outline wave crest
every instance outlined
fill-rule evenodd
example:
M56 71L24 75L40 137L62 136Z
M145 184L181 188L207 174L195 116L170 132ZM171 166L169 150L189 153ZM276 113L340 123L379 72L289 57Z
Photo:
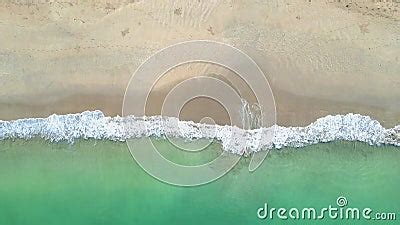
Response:
M265 149L288 147L302 147L312 144L341 140L366 142L371 145L392 145L400 147L400 125L387 129L381 126L379 122L367 116L351 113L344 115L326 116L305 127L286 127L275 125L271 127L246 130L231 126L212 125L195 123L191 121L180 121L176 118L159 116L141 117L130 116L126 117L107 117L100 111L86 111L81 113L61 115L52 115L46 118L32 118L9 121L0 121L0 140L17 138L28 139L35 137L40 137L53 142L66 141L72 144L77 138L90 139L104 139L116 141L124 141L130 138L151 137L178 137L190 140L204 138L211 138L221 142L223 149L232 153L241 154L255 152Z

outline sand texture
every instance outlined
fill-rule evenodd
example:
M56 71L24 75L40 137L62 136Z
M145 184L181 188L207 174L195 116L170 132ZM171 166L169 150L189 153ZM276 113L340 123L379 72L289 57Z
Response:
M124 91L133 72L147 57L166 46L188 40L205 39L228 43L244 51L258 63L270 82L276 101L278 123L282 125L302 126L328 114L344 114L350 112L371 116L379 121L386 127L394 126L400 119L400 3L393 2L353 1L289 1L279 0L189 1L183 0L167 1L163 0L145 1L25 1L1 1L0 6L0 119L4 120L28 117L45 117L53 113L62 114L99 109L111 116L121 114ZM154 94L155 103L177 83L193 74L184 69L178 69L155 85ZM230 76L228 72L221 72L221 76ZM208 112L219 110L210 108Z

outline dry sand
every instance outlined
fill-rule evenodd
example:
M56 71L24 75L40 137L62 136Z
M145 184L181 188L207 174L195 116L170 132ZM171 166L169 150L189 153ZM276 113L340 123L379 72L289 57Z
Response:
M206 39L224 42L241 49L254 59L264 72L271 84L276 99L278 123L284 125L305 125L324 115L353 112L372 116L388 127L398 124L400 120L400 3L390 2L381 3L370 1L286 1L282 0L188 1L164 1L38 1L1 1L0 6L0 120L28 117L42 117L54 113L61 114L99 109L109 115L121 114L121 108L124 91L133 72L145 59L158 50L172 44L195 39ZM154 90L154 102L160 102L167 90L190 74L183 70L177 71L157 84ZM210 114L222 115L214 106L208 108ZM198 114L204 116L207 112L197 109ZM224 123L224 118L216 118L217 122Z

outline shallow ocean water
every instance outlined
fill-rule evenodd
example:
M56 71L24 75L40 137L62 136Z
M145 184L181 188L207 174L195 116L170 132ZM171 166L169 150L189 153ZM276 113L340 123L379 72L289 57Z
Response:
M86 140L81 140L72 145L65 143L54 144L40 139L26 140L6 140L0 142L0 224L179 224L398 224L400 219L400 149L392 146L376 147L354 142L336 142L314 145L299 149L289 148L271 151L261 166L254 172L248 172L249 159L243 159L226 175L214 182L196 187L179 187L166 184L156 180L139 167L130 154L127 145L121 142ZM267 203L272 207L300 208L313 207L317 209L331 205L336 207L336 199L340 196L346 196L349 207L370 208L377 212L397 212L397 221L357 220L334 220L327 218L320 220L281 220L277 218L263 220L257 219L257 209ZM214 143L201 154L175 154L177 150L165 140L155 140L166 157L181 163L195 164L215 157L221 151L219 145Z

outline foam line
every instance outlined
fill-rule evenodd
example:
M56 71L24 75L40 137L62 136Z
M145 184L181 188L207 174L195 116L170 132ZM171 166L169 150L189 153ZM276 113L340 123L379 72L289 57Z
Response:
M284 127L276 125L271 127L248 130L244 130L233 126L210 125L196 123L189 121L180 121L176 118L156 116L148 117L137 117L133 116L123 117L107 117L100 111L86 111L81 113L61 115L52 115L46 118L32 118L9 121L0 121L0 140L21 138L28 139L39 137L55 142L66 141L72 144L77 138L90 139L124 141L131 138L150 137L178 137L190 140L202 138L213 138L222 144L223 149L232 153L239 154L255 152L262 150L274 148L278 149L286 146L295 147L302 147L312 144L328 142L337 140L358 141L378 146L383 145L392 145L400 147L400 125L386 129L377 121L372 119L368 116L350 113L345 115L326 116L305 127Z

